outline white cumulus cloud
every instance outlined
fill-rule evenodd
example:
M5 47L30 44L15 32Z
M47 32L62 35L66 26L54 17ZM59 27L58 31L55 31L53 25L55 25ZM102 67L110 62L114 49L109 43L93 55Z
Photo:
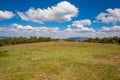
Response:
M45 26L41 27L37 27L28 25L25 26L18 24L15 23L13 24L9 27L1 27L0 30L0 36L15 36L13 37L18 36L26 36L24 37L33 36L48 36L46 37L54 35L58 32L59 32L59 28L57 27L52 28L44 27Z
M103 28L98 31L100 33L104 33L104 35L102 36L106 37L115 36L119 36L120 38L120 26L114 26L110 27L101 27Z
M103 28L99 31L104 32L119 32L120 34L120 26L115 26L111 27L101 27Z
M85 33L94 32L96 31L92 28L85 27L85 25L91 25L91 21L88 19L83 19L85 20L80 20L74 21L72 22L72 26L74 31L80 33ZM67 28L68 30L70 29L68 28Z
M85 37L83 36L88 37L92 36L90 37L92 37L94 33L90 31L92 30L89 28L84 27L84 28L76 30L78 29L76 28L77 29L73 28L70 24L65 30L61 30L57 27L49 28L51 27L44 27L46 26L40 27L39 25L39 27L28 25L22 25L14 23L8 27L1 27L0 30L0 36L6 36L15 37L22 36L26 37L33 36L42 36L46 37L59 38L60 38L77 37L75 36L79 37L77 36L81 37Z
M81 33L92 33L96 31L92 28L82 27L84 28L78 29L74 29L76 32Z
M78 9L79 8L77 8L73 5L70 3L66 1L63 1L54 6L49 7L46 9L36 8L38 9L31 8L27 11L25 13L19 12L16 13L20 16L21 19L27 21L31 21L39 23L50 22L61 22L59 23L64 22L72 21L71 20L72 17L76 17L78 12L79 12Z
M66 29L62 30L61 30L57 27L52 27L54 28L43 26L39 26L39 27L28 25L22 25L14 23L8 27L0 27L0 36L6 36L15 37L22 36L26 37L33 36L41 36L48 37L57 38L61 38L76 37L102 37L100 38L104 37L119 36L120 38L120 26L104 27L103 26L100 30L96 31L92 28L85 27L85 26L81 28L74 28L74 26L70 25L68 25Z
M14 17L15 16L13 12L9 11L4 10L6 11L4 11L0 10L0 20L10 19Z
M91 25L91 21L88 19L83 19L85 20L80 20L74 21L72 22L72 26L76 28L83 28L85 24L86 25Z
M112 9L110 8L105 11L107 12L102 12L96 17L96 21L100 21L104 23L110 23L117 24L115 23L120 22L120 8L118 8Z
M68 25L66 29L65 28L65 32L69 32L73 31L71 27L71 25Z

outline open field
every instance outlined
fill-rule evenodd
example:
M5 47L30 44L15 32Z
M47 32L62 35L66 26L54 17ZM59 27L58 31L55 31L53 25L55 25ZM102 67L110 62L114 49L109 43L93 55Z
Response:
M10 46L6 46L0 47L0 80L120 80L120 45L116 44L107 44L78 42L66 42L63 41L59 42L45 42L41 43L23 44Z

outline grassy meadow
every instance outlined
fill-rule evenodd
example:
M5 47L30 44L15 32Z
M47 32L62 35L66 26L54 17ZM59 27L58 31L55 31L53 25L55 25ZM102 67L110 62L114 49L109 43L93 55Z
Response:
M62 41L58 42L46 42L40 43L22 44L10 46L6 46L0 47L0 80L120 80L120 45L116 44L103 44L97 43L77 42L69 42Z

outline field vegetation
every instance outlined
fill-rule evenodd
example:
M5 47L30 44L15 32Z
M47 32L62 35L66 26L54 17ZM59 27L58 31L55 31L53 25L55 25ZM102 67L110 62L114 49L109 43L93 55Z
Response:
M81 42L77 42L59 41L54 41L50 42L31 43L27 44L20 44L9 46L4 46L0 47L0 80L120 80L120 45L118 44L105 44L97 43Z
M65 41L76 41L80 42L78 41L88 42L101 43L109 43L116 44L120 44L120 37L116 37L104 38L87 38L84 40L73 40L65 39L61 39L57 38L59 39L54 39L50 37L41 37L31 36L27 38L25 37L19 36L21 37L17 37L5 38L0 38L0 46L12 45L19 44L31 43L44 42L57 41L62 41L60 40Z

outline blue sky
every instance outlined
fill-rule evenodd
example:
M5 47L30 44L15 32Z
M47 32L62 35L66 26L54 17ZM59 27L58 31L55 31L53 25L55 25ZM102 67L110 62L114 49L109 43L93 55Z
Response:
M19 1L13 0L0 0L0 36L16 36L14 37L21 36L27 36L25 37L32 36L48 36L58 38L77 37L105 37L116 36L120 36L120 4L119 6L120 0L17 0Z

